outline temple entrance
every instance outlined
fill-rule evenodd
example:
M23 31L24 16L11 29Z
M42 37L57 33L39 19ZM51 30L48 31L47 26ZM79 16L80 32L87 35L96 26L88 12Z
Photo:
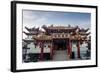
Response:
M53 60L56 61L63 61L68 60L67 53L67 46L66 48L67 43L66 39L57 39L53 41L55 48L54 46L55 53L53 57Z
M67 49L66 46L67 43L65 39L58 39L53 41L55 48L55 50L66 50Z

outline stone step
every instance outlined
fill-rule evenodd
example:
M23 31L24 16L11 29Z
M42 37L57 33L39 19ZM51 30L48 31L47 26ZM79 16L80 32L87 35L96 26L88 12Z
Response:
M67 55L67 54L66 50L58 50L60 51L57 50L54 55L53 58L54 61L67 61L65 60L69 59Z

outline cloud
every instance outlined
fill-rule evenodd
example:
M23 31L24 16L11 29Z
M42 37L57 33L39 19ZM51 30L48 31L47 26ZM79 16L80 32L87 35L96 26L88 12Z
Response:
M24 26L33 27L33 26L40 27L40 26L45 24L48 25L52 24L59 25L64 25L65 26L69 24L74 25L72 26L79 25L81 27L90 27L90 16L87 12L87 15L86 13L82 13L68 12L52 12L48 11L50 12L46 11L45 12L43 11L38 11L34 10L36 11L28 10L24 10L23 13L23 22Z
M39 12L29 11L23 11L23 22L24 26L30 26L28 27L32 26L36 25L34 26L39 26L39 24L41 24L45 22L46 22L46 18L45 15L40 15L40 13Z

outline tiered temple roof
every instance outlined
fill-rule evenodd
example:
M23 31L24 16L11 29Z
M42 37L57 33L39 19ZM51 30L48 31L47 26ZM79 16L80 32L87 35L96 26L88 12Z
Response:
M31 28L25 27L25 30L26 28L29 32L34 31L39 31L39 28L34 28L36 27Z
M79 29L79 32L86 32L90 29L89 28L85 29L81 28L83 29Z
M75 32L73 31L77 30L78 26L74 27L71 27L69 24L66 28L66 26L53 26L53 25L46 27L48 26L44 25L41 27L48 33L61 33L66 32L64 33L69 32Z
M25 33L27 35L37 35L39 33L37 32L22 32Z
M53 25L46 27L48 26L44 25L41 27L46 31L42 31L38 29L40 28L34 28L36 27L30 28L25 27L29 32L28 33L24 32L26 35L37 35L32 37L34 38L32 39L41 40L46 40L59 39L64 39L68 38L72 40L85 40L90 33L89 31L87 34L87 32L89 29L90 28L86 29L82 29L84 28L80 29L77 25L76 27L69 26L71 25L65 26L53 26Z
M40 33L42 33L44 32L38 29L40 28L34 28L36 27L31 28L25 27L25 28L28 32L23 31L23 33L25 33L27 35L36 35Z
M86 32L90 29L89 28L85 29L82 28L81 30L79 27L79 34L82 35L89 35L90 33L89 31L88 33Z

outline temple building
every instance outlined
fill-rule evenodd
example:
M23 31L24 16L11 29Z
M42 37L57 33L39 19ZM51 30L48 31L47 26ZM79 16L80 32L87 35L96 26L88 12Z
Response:
M50 61L56 61L61 60L61 61L65 60L63 61L72 60L81 60L85 59L86 60L91 58L90 51L91 53L91 46L90 48L91 44L89 28L85 29L82 28L82 29L78 26L72 27L71 25L65 26L52 26L54 25L48 26L44 25L40 28L44 29L42 30L39 28L34 28L36 27L31 28L25 27L25 29L29 32L25 32L23 31L24 34L27 35L27 38L23 39L23 49L22 47L23 51L23 62L30 62L45 61L49 60Z

